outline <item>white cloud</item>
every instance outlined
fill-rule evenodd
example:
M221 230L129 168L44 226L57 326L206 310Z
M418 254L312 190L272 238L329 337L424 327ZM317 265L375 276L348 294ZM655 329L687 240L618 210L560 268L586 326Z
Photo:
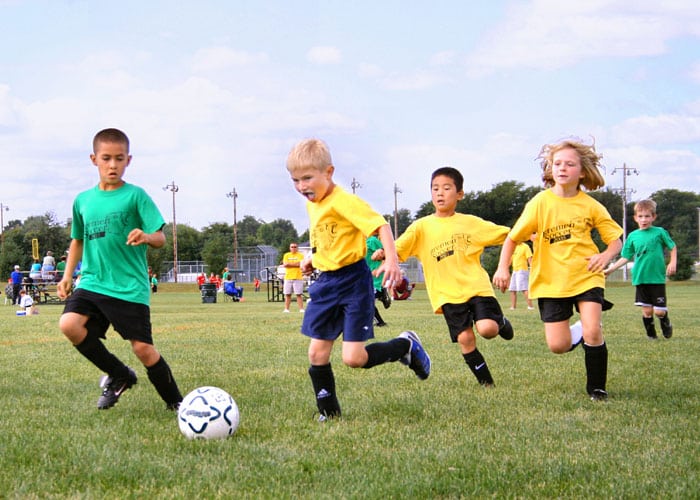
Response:
M236 50L232 48L223 46L217 46L200 49L193 55L191 67L193 71L216 71L228 69L232 67L253 64L263 63L267 62L268 58L267 54L263 52L258 52L254 53L246 51Z
M477 75L500 69L517 68L551 69L571 66L584 59L600 57L627 57L659 55L666 52L669 40L688 35L695 36L700 35L700 5L691 1L661 2L642 1L634 3L603 0L580 2L561 2L557 0L535 0L527 4L519 3L512 5L502 23L491 30L482 43L466 58L470 74Z
M675 114L663 114L654 116L641 116L629 118L621 123L612 127L609 135L614 143L642 145L647 144L682 144L700 141L700 116L694 116Z
M342 60L342 56L341 52L337 47L329 46L317 46L311 48L307 53L307 60L313 63L322 65L329 64L339 64Z

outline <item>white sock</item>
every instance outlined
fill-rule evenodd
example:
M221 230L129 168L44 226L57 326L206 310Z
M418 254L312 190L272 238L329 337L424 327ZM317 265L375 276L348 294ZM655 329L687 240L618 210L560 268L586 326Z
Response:
M571 338L572 347L577 345L581 342L582 338L582 325L579 320L570 326Z

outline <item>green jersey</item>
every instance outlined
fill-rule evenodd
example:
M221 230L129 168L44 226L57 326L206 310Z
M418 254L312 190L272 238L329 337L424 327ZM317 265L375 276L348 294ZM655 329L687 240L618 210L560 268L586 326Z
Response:
M149 305L150 291L146 254L148 245L130 246L126 244L128 234L135 228L140 228L146 233L154 233L164 226L164 220L154 202L143 189L131 184L126 183L118 189L107 191L100 190L97 186L78 195L74 202L71 238L83 241L81 276L78 287L82 289L127 301Z
M644 230L638 229L629 234L621 252L622 257L629 260L635 260L632 269L632 284L636 286L642 284L664 284L666 280L666 267L664 253L664 248L671 249L675 247L675 243L665 229L653 225Z

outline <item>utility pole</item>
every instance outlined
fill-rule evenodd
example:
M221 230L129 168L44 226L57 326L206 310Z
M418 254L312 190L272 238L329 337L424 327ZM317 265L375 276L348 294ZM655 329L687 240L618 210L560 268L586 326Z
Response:
M622 168L614 168L611 173L613 176L619 169L622 173L623 179L623 185L622 189L613 189L613 191L622 194L623 204L623 231L622 240L624 245L627 235L627 212L628 196L635 192L635 189L627 189L627 177L633 174L639 175L639 171L637 169L629 167L624 162ZM628 276L628 270L626 264L623 268L623 280L627 282Z
M353 177L351 184L351 186L353 194L355 194L357 188L361 188L362 187L360 183Z
M9 207L1 203L0 204L0 246L4 247L4 213L5 211L9 211Z
M178 264L177 241L176 213L175 194L179 191L179 187L173 181L164 187L163 186L163 190L168 190L172 192L172 210L173 222L172 226L173 236L173 256L174 260L173 271L174 282L177 283L178 281Z
M402 192L396 183L394 185L394 238L398 238L398 211L397 194Z
M233 245L234 253L233 268L238 270L238 250L237 227L237 209L236 202L238 195L234 186L232 191L226 194L226 196L233 199Z

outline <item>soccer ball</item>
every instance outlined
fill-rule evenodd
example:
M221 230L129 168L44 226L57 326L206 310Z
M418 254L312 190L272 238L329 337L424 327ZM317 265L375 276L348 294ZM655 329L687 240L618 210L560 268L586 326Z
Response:
M181 403L178 412L178 422L179 428L183 435L189 439L220 439L233 435L239 424L239 411L236 403L229 393L219 388L208 386L198 388L187 394Z

